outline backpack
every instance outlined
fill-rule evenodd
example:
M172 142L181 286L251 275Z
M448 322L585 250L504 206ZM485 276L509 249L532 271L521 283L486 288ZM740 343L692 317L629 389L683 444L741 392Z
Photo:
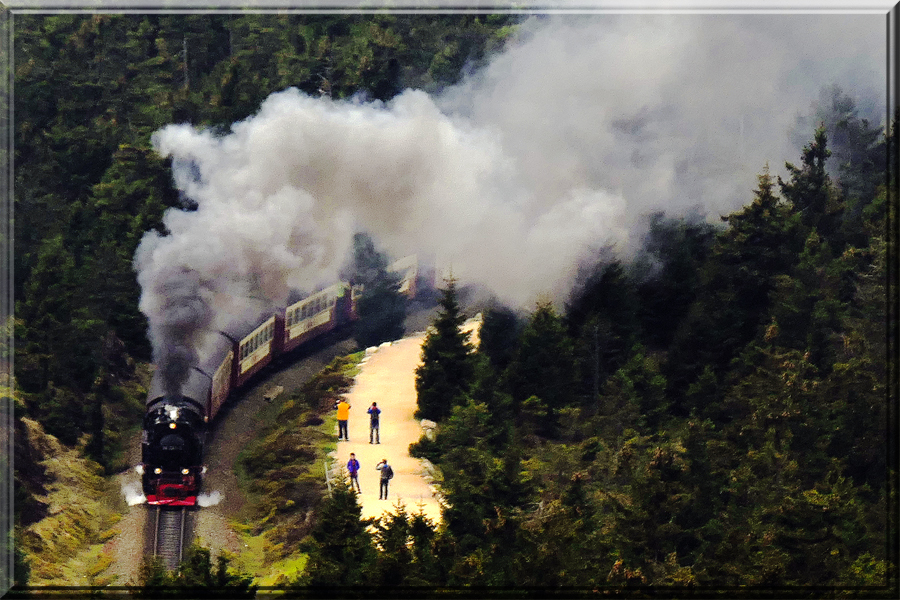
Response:
M387 473L387 479L392 479L394 474L392 468L388 465L386 465L384 469Z

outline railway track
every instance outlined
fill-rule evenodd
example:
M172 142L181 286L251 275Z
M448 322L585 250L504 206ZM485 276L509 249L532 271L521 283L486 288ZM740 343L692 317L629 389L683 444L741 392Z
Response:
M153 547L153 555L161 558L167 570L174 571L182 560L184 551L187 514L186 508L174 509L158 506L156 510Z

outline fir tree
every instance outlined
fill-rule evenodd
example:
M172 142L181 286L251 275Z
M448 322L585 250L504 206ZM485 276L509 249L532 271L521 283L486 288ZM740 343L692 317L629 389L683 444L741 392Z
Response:
M800 215L801 223L807 230L817 229L821 235L838 249L842 245L838 237L841 217L844 207L838 192L833 185L825 167L826 161L831 154L827 147L827 138L824 127L820 127L816 130L813 142L804 147L802 154L802 166L798 167L790 163L785 164L790 174L790 181L784 181L780 176L778 180L783 197L789 201Z
M678 409L686 416L691 408L704 408L684 404L683 396L708 365L716 376L726 370L730 361L756 336L765 324L770 303L770 295L780 275L789 274L796 261L803 241L798 232L797 214L791 205L781 200L775 193L775 184L766 167L759 179L754 201L736 213L723 217L729 228L718 236L703 270L698 299L677 331L669 351L669 360L665 370L671 386L670 391Z
M359 233L354 236L354 257L352 267L346 275L353 285L363 285L363 293L357 303L358 322L355 329L355 337L362 347L374 346L386 341L392 341L402 337L406 310L405 298L399 293L400 280L399 276L387 270L388 262L383 253L377 251L371 238L367 234Z
M457 299L456 280L451 277L445 281L446 287L442 290L441 309L422 345L422 365L416 369L416 388L418 396L417 417L426 419L439 420L449 416L453 406L462 404L473 382L474 366L473 346L469 341L469 333L460 330L465 318Z
M335 484L330 496L323 501L319 511L318 518L306 546L309 557L306 570L299 580L300 585L322 589L333 586L344 587L357 587L370 583L376 557L376 551L371 534L365 529L372 521L362 518L362 509L355 491L350 488L346 480L342 479Z
M572 370L573 346L561 319L549 301L538 304L529 322L520 336L516 355L508 370L508 378L514 400L520 403L531 396L537 396L553 411L570 404L573 398L574 379Z

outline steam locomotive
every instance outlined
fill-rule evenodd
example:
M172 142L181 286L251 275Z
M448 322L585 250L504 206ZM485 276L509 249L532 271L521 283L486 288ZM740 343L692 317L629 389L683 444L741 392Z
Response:
M269 317L241 340L231 340L231 347L211 375L195 366L178 395L167 395L158 374L152 380L147 399L142 434L142 463L135 469L141 474L143 491L147 503L152 505L195 506L201 489L202 477L206 470L202 463L207 426L214 420L230 394L244 385L275 359L289 352L357 319L356 301L363 288L340 281L289 306L285 310ZM415 261L408 257L392 264L389 269L401 275L401 292L411 298L416 292L417 269Z

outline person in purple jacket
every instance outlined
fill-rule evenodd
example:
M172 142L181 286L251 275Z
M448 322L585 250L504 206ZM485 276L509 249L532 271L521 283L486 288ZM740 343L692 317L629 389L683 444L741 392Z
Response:
M355 454L351 452L350 458L347 464L347 468L350 476L350 486L353 490L353 485L355 481L357 493L361 493L358 478L358 474L360 467L359 461L355 458Z

